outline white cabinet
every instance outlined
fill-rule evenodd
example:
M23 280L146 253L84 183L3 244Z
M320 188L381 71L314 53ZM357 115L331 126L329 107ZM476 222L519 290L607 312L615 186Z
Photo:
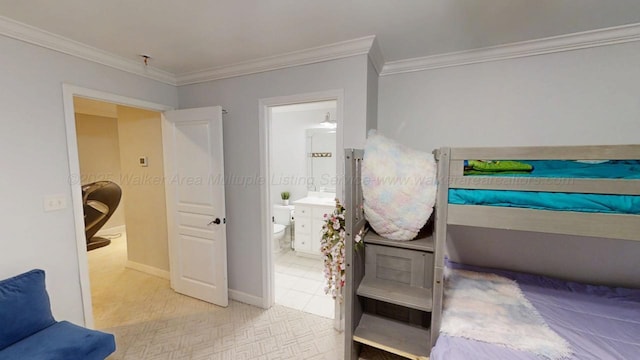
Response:
M324 223L324 214L331 214L336 206L324 204L315 204L309 201L303 201L304 199L294 204L296 205L294 218L295 222L295 239L294 246L296 252L302 255L321 255L321 247L322 227Z

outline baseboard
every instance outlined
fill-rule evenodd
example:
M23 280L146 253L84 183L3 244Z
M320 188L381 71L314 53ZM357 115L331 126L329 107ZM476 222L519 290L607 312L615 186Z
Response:
M168 271L160 269L147 265L127 260L126 267L135 270L165 279L170 280L170 274Z
M229 289L228 291L230 300L233 300L258 307L263 308L263 298L259 297L242 292L237 290Z
M116 226L99 230L95 235L98 236L104 236L114 234L121 234L126 233L126 226L124 225L118 225L120 226Z

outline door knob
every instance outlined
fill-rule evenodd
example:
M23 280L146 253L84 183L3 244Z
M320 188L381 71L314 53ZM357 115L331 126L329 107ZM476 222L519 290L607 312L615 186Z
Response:
M220 224L221 222L220 218L217 218L213 220L207 225L216 224Z

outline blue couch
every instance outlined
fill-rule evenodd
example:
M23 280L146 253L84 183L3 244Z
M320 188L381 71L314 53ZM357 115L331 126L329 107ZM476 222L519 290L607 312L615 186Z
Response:
M50 302L45 286L45 273L41 270L33 270L26 273L4 280L0 281L0 360L102 360L115 351L115 339L113 335L84 328L65 321L58 322L53 318L50 308Z

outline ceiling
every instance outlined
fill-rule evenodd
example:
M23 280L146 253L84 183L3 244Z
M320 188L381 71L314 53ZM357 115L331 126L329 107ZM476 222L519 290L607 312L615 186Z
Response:
M187 0L0 0L0 15L127 58L141 61L139 54L149 54L153 67L178 75L227 66L257 59L368 36L375 35L385 62L459 51L640 22L640 1L636 0Z

